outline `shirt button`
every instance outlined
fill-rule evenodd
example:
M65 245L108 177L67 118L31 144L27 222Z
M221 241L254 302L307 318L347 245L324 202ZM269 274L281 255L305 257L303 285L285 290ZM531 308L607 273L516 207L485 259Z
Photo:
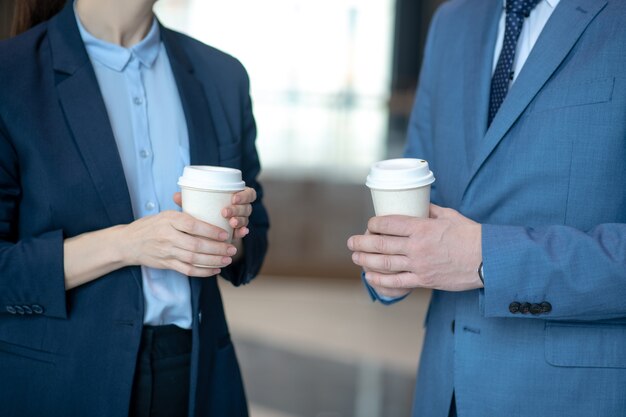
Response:
M143 99L140 97L134 97L133 101L135 105L142 105L143 103Z
M150 155L150 152L148 150L144 149L143 148L140 152L140 156L145 159L146 158Z
M145 205L146 210L151 211L155 209L156 208L156 204L154 202L150 201L148 201Z

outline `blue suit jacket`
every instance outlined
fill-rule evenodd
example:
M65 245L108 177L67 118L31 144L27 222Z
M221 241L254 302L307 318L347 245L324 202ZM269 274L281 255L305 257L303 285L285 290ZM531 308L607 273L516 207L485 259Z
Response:
M486 128L493 54L503 0L457 0L444 4L433 18L409 133L406 155L428 159L437 178L432 195L435 204L457 209L466 216L483 224L484 290L455 293L434 291L426 321L426 332L415 397L414 416L446 417L454 389L460 417L519 416L626 417L626 2L619 0L562 0L553 13L491 126ZM553 307L549 314L511 313L510 306L513 302L536 304L547 302Z
M133 221L130 199L111 127L95 75L81 40L70 3L59 15L20 36L0 44L0 414L4 416L126 416L142 327L144 303L140 267L124 268L68 292L64 290L63 239L96 230ZM262 191L256 179L260 167L254 143L256 134L245 70L237 60L183 35L161 28L187 120L192 164L220 165L242 169L246 184L257 189L258 197L250 221L251 234L245 238L245 259L222 274L236 286L249 281L258 273L266 250L267 215L261 203ZM191 278L193 334L190 416L246 416L247 408L241 378L226 323L216 280Z

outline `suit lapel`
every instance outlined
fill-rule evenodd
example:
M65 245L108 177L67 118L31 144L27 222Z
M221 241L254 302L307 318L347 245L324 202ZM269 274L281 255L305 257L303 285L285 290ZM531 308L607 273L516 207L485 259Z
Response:
M92 67L78 30L71 1L59 15L51 20L49 27L49 37L60 103L74 139L101 199L108 215L111 225L124 224L133 222L133 212L121 161L104 102Z
M502 13L502 0L491 0L481 2L473 6L475 17L472 21L472 26L478 30L471 30L466 33L468 37L464 60L467 64L463 91L464 97L466 144L468 167L471 167L476 157L478 149L482 146L486 130L491 77L494 48L497 36L500 17Z
M210 74L204 74L202 83L195 77L195 70L189 58L180 43L178 35L161 25L162 39L166 48L181 100L186 118L188 130L190 147L190 162L195 165L219 165L219 148L220 140L228 144L232 136L218 90L211 79ZM203 279L190 278L193 311L197 311Z
M209 106L205 92L205 87L195 76L195 70L190 60L179 41L176 34L161 25L161 32L162 40L166 48L174 77L176 81L179 94L185 115L187 125L190 150L190 160L192 165L218 165L219 161L218 148L218 136L215 126L213 114L216 110ZM190 278L192 294L192 305L196 311L198 304L202 280L197 278Z
M186 119L190 146L190 160L193 165L215 165L219 164L218 149L218 138L213 115L214 109L210 107L205 94L205 86L196 78L192 64L173 32L161 26L162 39L166 48L181 100Z
M473 163L467 183L463 190L465 194L472 180L493 151L568 54L592 20L606 4L606 0L562 0L554 11L531 52L523 68L486 133L476 158ZM488 94L489 86L485 90Z
M222 124L226 119L215 88L208 74L203 74L203 84L195 77L195 70L189 58L181 45L179 36L161 25L161 32L162 40L166 48L183 107L187 123L190 151L190 160L192 165L219 165L219 138L227 135L228 131L223 128ZM195 398L197 389L199 352L199 323L197 319L200 309L200 296L205 278L190 277L191 298L194 330L190 394L190 398ZM195 414L195 400L191 404L190 415Z

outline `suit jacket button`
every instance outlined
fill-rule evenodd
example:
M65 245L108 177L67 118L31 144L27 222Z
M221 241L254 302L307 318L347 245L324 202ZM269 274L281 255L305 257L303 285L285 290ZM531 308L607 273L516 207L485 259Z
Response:
M530 312L531 304L527 302L525 303L523 303L520 307L520 312L523 314L527 314Z
M20 306L14 306L15 309L18 314L22 315L26 314L25 313L24 309Z
M548 302L542 302L540 305L543 313L549 313L552 309L552 307L550 303Z
M6 306L6 311L11 314L15 314L17 313L16 309L12 306Z
M542 314L543 310L540 304L533 303L530 308L530 313L534 315Z
M23 309L26 314L32 315L33 313L32 308L31 310L30 306L25 305L21 307L23 308Z
M519 302L512 302L509 306L509 311L513 314L515 314L519 312L521 306Z
M41 306L35 304L31 306L32 311L36 314L43 314L44 310Z

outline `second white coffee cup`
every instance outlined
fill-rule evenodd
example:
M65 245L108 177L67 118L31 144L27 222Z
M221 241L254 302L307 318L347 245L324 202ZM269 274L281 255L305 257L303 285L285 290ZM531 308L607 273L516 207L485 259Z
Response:
M222 209L232 204L232 195L245 189L245 183L242 179L242 174L240 170L222 167L192 165L184 168L183 174L179 179L178 184L181 188L183 212L187 213L198 219L226 230L229 234L228 243L232 242L233 229L226 218L222 216ZM223 266L195 265L210 268L219 268Z
M429 217L430 193L431 184L436 180L426 161L421 159L405 158L397 158L378 162L372 165L366 184L370 188L376 216L393 215L404 215L425 218Z

